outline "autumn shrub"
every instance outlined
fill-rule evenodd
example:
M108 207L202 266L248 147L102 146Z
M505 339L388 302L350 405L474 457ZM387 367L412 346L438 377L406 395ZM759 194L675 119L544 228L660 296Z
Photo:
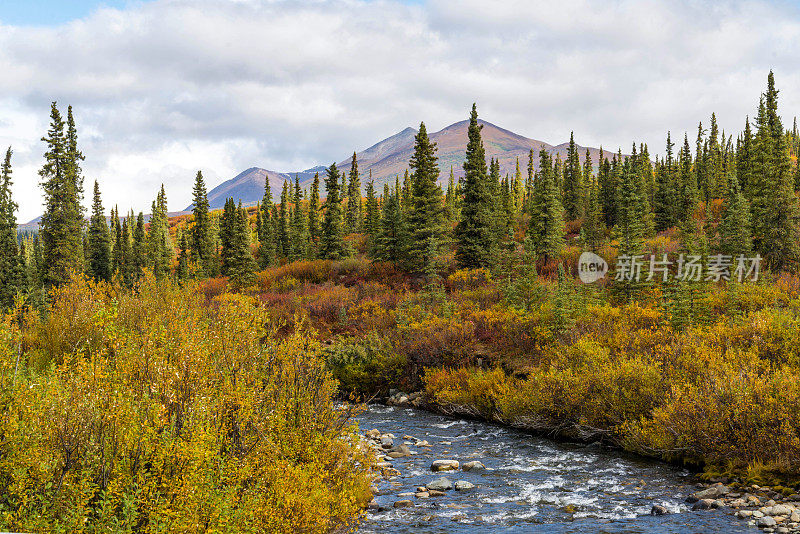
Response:
M800 390L797 385L800 378L796 369L783 366L771 369L750 352L742 352L730 357L712 359L695 381L673 385L663 403L654 410L651 418L632 421L627 426L627 444L630 449L671 459L689 459L697 463L733 464L742 468L754 462L775 464L785 472L796 473L800 464Z
M319 286L312 292L299 298L299 304L306 309L311 317L319 318L324 320L329 323L340 321L346 321L349 309L356 301L358 293L357 289L345 287L340 285L323 284Z
M448 276L446 280L447 286L451 291L457 291L467 289L473 289L484 286L491 280L491 275L490 270L483 268L477 269L464 269L458 270Z
M195 286L184 287L147 278L134 293L115 294L77 279L57 290L41 324L29 319L18 334L9 321L0 327L0 423L7 438L0 445L0 529L33 532L105 532L109 531L170 532L327 532L353 523L369 496L367 471L370 461L355 445L357 437L346 413L332 405L337 383L324 364L321 347L303 324L286 336L276 336L268 308L252 296L224 294L206 307L204 294ZM41 327L46 324L78 327L69 342L55 344ZM11 354L24 336L27 346L18 366ZM53 362L46 367L26 365L33 358Z
M45 314L39 314L33 311L26 316L26 327L23 337L23 347L28 356L27 360L30 365L41 370L53 362L61 363L66 355L78 352L97 350L103 343L103 332L97 329L98 314L105 312L104 305L110 303L116 291L106 283L97 283L81 275L76 275L71 286L54 289L50 295L51 305Z
M390 388L406 388L410 382L407 373L406 356L397 354L387 342L373 334L360 340L342 339L324 350L325 363L339 382L339 389L345 395L354 395L362 399L381 393L386 395Z

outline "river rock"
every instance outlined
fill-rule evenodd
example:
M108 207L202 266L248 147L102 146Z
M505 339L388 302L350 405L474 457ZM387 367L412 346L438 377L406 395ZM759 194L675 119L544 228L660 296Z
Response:
M415 444L416 447L432 447L428 441L426 440L419 440L421 441L417 441Z
M429 492L425 491L427 492L417 492L415 495L416 498L421 499L426 499L430 497L430 496Z
M757 519L764 517L764 513L759 510L756 510L752 512L752 518Z
M707 498L705 499L701 499L694 503L691 510L706 510L711 509L714 503L714 499Z
M704 490L696 492L694 495L698 500L707 499L714 499L726 495L730 493L730 489L726 486L722 485L716 485L708 488Z
M396 469L392 468L383 468L382 470L382 474L384 478L389 478L391 477L400 476L400 472Z
M666 507L659 505L653 505L651 509L650 514L656 516L665 515L669 513L669 512Z
M485 471L486 469L485 465L479 461L471 461L465 463L462 467L462 471L474 471L476 472Z
M455 491L463 491L475 488L475 485L467 481L461 480L455 482L454 487Z
M452 482L448 479L446 477L442 477L431 482L426 485L426 489L430 490L445 491L453 488Z
M431 470L435 472L441 471L458 470L460 465L458 461L454 460L438 459L440 460L434 460L431 466Z
M749 510L739 510L736 515L741 519L745 519L750 517L753 515L753 511Z
M366 433L367 437L368 437L372 439L379 439L381 435L380 431L377 429L372 429Z
M405 500L400 500L395 502L393 506L395 507L393 508L401 508L413 506L413 502L411 500L403 499Z
M776 520L772 517L768 516L764 516L766 517L759 518L757 522L758 527L763 528L776 526L777 524Z
M772 507L772 512L768 515L777 516L787 516L791 514L793 510L789 507L785 505L781 504L777 504Z
M796 523L800 522L800 512L799 514L796 510L792 512L789 519L790 521Z
M444 491L429 489L428 492L430 497L439 497L444 496L446 495Z
M380 439L381 446L385 449L391 449L393 446L393 442L392 438L387 435L383 435Z

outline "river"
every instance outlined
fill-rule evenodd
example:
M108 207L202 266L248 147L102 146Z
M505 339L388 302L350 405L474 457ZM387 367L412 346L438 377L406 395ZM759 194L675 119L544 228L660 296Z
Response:
M395 445L402 443L404 434L428 441L432 448L410 447L419 454L391 461L402 476L376 484L381 492L375 500L388 510L369 513L359 529L360 533L473 533L496 532L553 533L742 533L759 531L721 510L692 512L684 502L685 497L696 490L691 472L595 445L566 444L535 437L520 431L482 422L443 416L416 409L370 405L368 411L357 417L362 432L373 428L396 435ZM444 475L452 481L465 480L476 485L476 489L446 492L446 496L423 499L397 494L414 490ZM434 459L479 460L488 468L485 472L431 472L430 465ZM661 516L648 515L654 503L666 507L671 513ZM393 503L402 499L414 500L413 507L394 509Z

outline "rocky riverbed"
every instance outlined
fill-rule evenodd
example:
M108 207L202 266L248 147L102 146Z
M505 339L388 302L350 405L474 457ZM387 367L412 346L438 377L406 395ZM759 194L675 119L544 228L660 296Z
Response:
M797 526L795 504L764 488L732 488L724 484L701 485L690 472L599 446L557 443L497 425L439 415L412 407L414 402L421 406L422 396L395 392L388 405L373 405L358 418L366 446L374 450L379 460L373 490L375 496L360 532L426 533L485 532L575 532L638 533L759 532L794 532Z

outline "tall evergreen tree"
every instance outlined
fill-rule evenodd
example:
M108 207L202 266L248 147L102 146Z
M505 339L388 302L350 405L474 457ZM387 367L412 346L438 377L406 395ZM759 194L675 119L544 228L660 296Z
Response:
M80 186L80 169L79 162L83 157L77 149L77 134L72 120L68 137L64 130L64 121L54 101L51 106L50 125L47 136L42 139L47 145L47 150L44 156L45 163L39 172L45 199L45 210L40 223L44 268L44 281L47 286L57 285L66 281L72 272L79 272L83 270L82 232L83 224Z
M111 241L109 229L102 204L98 181L94 181L92 212L89 225L88 234L89 252L87 264L89 273L97 280L102 281L110 281L112 273L111 256Z
M289 237L290 228L289 217L289 205L290 201L289 182L284 180L280 201L276 248L278 254L283 257L289 257L291 253Z
M320 183L319 174L315 173L314 179L311 188L308 206L308 222L309 244L309 257L313 259L319 256L321 234L320 215Z
M157 278L167 275L174 255L174 250L169 232L169 227L166 194L163 183L156 199L152 204L151 215L148 236L148 262Z
M393 191L385 184L383 197L382 214L378 235L373 255L377 259L383 261L390 261L402 267L408 256L408 252L410 239L404 213L401 208L400 200L402 193L398 180Z
M308 245L307 212L301 208L302 194L302 190L299 183L299 177L296 175L293 199L294 206L292 214L291 241L291 259L296 260L302 259L307 257Z
M0 311L13 305L16 294L24 289L26 285L26 276L24 263L18 247L16 213L17 205L12 196L12 167L11 163L12 151L10 147L6 151L4 160L0 168Z
M193 192L193 209L194 223L190 231L190 246L193 259L204 273L210 270L208 265L212 260L210 246L210 224L209 205L205 183L201 171L197 171Z
M569 220L580 219L583 215L583 208L584 192L581 169L578 152L574 139L573 133L571 132L567 153L567 157L564 168L564 202L565 217Z
M778 114L778 91L775 87L773 72L769 71L767 89L762 97L756 122L757 132L754 140L753 183L752 217L754 245L755 250L764 257L768 266L780 270L794 270L800 260L800 238L797 225L798 213L789 153L781 120Z
M438 185L439 170L436 155L437 145L429 140L423 121L415 138L414 151L409 163L412 173L412 191L411 206L408 212L408 219L411 236L408 263L409 267L418 272L423 272L433 259L429 254L437 255L444 241L445 234L443 198L441 189Z
M623 165L619 190L617 212L617 224L615 231L618 243L618 266L627 265L619 259L625 258L630 266L643 254L645 237L647 232L646 223L646 200L641 189L632 160L628 158ZM625 273L617 273L617 279L614 285L615 293L627 302L632 299L641 291L644 281L644 277L637 280L632 270Z
M752 252L751 227L749 205L740 189L736 175L732 174L728 180L728 191L726 195L722 220L719 227L720 239L720 252L735 257L739 255L748 255Z
M137 217L135 229L133 233L132 254L132 265L133 277L136 281L141 277L142 271L146 266L147 262L147 242L145 228L144 215L140 212Z
M356 233L361 231L362 216L362 207L361 186L356 153L354 151L349 172L349 181L347 194L346 233Z
M543 258L545 262L558 258L563 248L565 231L564 212L561 202L561 195L555 180L556 167L551 163L551 157L543 147L540 152L539 174L537 178L540 182L539 187L535 188L530 221L529 222L529 237L537 256Z
M235 206L232 221L230 248L227 259L228 263L228 275L234 288L241 288L250 285L254 279L254 262L250 250L250 235L251 231L248 218L247 211L241 207L241 200L237 209Z
M185 232L183 232L179 241L180 245L178 259L178 263L176 275L178 280L183 281L189 279L189 257L190 253L188 241Z
M655 219L655 224L656 230L661 231L674 226L677 224L679 213L676 207L678 200L677 170L675 166L673 151L674 144L671 140L670 131L667 135L666 154L664 161L656 167L656 182L653 207Z
M604 155L602 147L600 151L598 175L599 199L606 227L613 227L616 223L616 204L618 179L616 157L614 154L611 163Z
M460 267L465 268L487 267L492 264L495 245L494 220L493 208L494 204L488 179L484 147L481 137L482 126L478 124L476 105L473 103L468 130L468 141L464 166L465 171L463 192L464 196L461 218L455 230L457 243L456 258Z
M259 236L259 254L260 266L263 268L269 267L274 262L276 249L275 244L275 222L272 217L273 207L271 191L268 174L265 178L265 183L264 194L259 209L261 216L261 232Z
M343 238L340 187L340 174L334 162L326 171L325 183L326 187L325 213L323 218L321 231L320 254L323 259L339 260L346 256L346 249Z
M599 195L599 187L596 179L589 175L585 219L581 229L581 241L585 249L596 253L604 241L606 230L603 219Z
M221 249L220 253L221 257L221 266L220 271L223 276L229 276L231 273L231 259L234 253L235 239L234 235L238 230L238 220L239 216L233 198L228 198L225 202L222 214L220 218L220 225L219 236Z
M380 207L375 193L374 180L371 180L367 183L366 190L367 197L365 205L365 214L363 226L368 239L367 248L368 251L374 248L376 239L380 228Z

